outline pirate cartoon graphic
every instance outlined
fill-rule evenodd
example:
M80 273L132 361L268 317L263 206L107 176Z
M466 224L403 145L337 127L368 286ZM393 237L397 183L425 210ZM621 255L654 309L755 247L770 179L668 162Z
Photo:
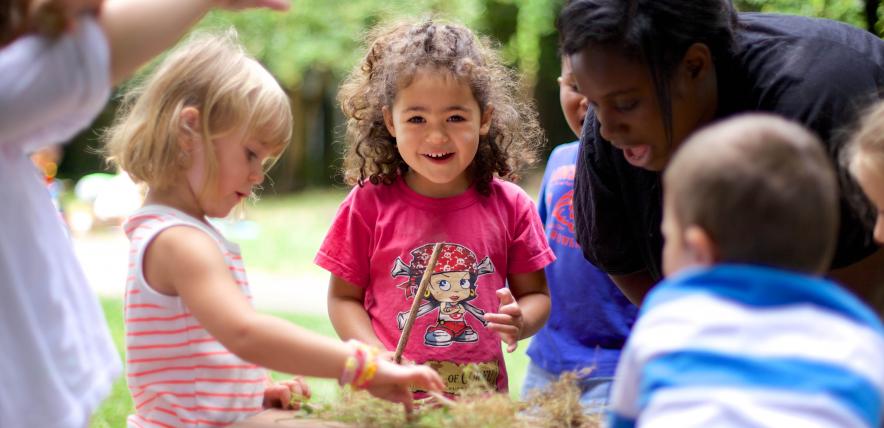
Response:
M459 244L444 243L423 296L414 296L431 256L434 244L430 243L421 246L411 251L412 260L408 266L398 256L391 272L392 277L407 276L408 280L398 286L405 289L406 298L413 297L427 300L419 306L417 317L423 316L438 308L437 322L428 326L424 339L424 344L432 346L448 346L455 342L477 342L479 335L466 321L468 313L479 320L483 325L487 324L484 315L485 311L472 305L468 302L476 298L478 276L494 272L494 268L488 256L479 263L473 251ZM408 315L407 311L397 314L398 329L403 330Z

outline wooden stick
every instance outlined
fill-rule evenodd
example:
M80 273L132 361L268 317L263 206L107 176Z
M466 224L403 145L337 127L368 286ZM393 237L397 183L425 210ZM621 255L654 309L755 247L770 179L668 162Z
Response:
M439 242L434 245L433 251L423 274L407 319L397 345L394 357L396 364L401 363L402 354L408 341L411 329L416 318L416 314L436 264L438 256L441 251L443 243Z

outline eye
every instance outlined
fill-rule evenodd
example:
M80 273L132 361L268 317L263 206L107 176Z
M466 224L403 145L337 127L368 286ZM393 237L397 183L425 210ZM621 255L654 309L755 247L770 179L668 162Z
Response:
M465 289L470 287L470 281L466 279L461 279L460 282L460 286Z
M426 122L425 121L425 119L421 116L415 116L408 119L407 120L408 123L418 124Z
M258 158L258 155L253 151L247 147L245 149L246 156L249 161L250 161L254 160Z
M626 112L634 109L638 105L638 100L634 99L627 100L622 101L618 100L615 104L616 109L622 112Z
M449 116L448 121L453 122L460 122L467 121L465 120L467 119L460 115L454 115L450 117Z
M446 291L450 290L451 286L448 280L441 280L438 285L441 290Z

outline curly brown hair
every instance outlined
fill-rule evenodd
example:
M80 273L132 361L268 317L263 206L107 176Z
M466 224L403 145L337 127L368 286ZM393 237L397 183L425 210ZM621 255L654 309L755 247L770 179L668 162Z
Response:
M494 175L511 180L517 179L520 170L534 163L545 140L533 103L519 97L519 80L511 70L504 66L488 41L479 38L463 25L425 20L417 23L402 22L373 29L367 39L367 53L342 84L337 98L347 121L347 130L343 169L345 182L363 186L366 180L374 184L390 184L409 169L396 148L396 140L386 128L382 110L384 106L391 108L398 89L408 86L419 71L430 70L444 73L468 83L483 115L488 105L493 106L490 131L480 139L478 150L468 172L470 181L481 194L488 195Z

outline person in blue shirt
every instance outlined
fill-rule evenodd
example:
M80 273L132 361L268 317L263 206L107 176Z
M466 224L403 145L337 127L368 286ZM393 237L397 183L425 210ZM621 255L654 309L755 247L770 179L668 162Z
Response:
M729 119L695 133L679 148L663 175L663 271L667 278L650 291L621 357L611 393L611 427L853 427L880 428L884 390L884 328L874 312L846 289L824 277L836 251L838 223L838 183L833 166L817 137L799 125L774 115L757 113Z
M601 413L608 401L608 394L620 352L634 322L637 310L611 281L608 276L587 261L574 237L574 218L571 204L579 142L575 141L555 147L549 158L538 198L539 213L544 224L547 238L557 258L545 271L551 295L552 305L548 322L533 338L527 352L531 359L522 390L523 397L557 379L563 372L591 368L590 372L581 381L581 403L588 413ZM577 92L567 55L562 57L561 75L559 79L561 107L570 129L578 136L587 110L586 98Z

